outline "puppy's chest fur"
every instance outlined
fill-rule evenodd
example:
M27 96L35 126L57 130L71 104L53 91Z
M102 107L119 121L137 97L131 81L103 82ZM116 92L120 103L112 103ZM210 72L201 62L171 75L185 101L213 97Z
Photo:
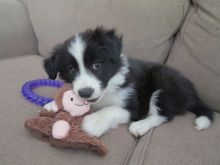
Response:
M108 85L103 94L102 98L97 102L92 105L93 110L97 110L110 106L117 106L121 108L125 109L131 112L140 111L137 109L145 109L147 113L148 99L150 99L146 97L147 90L145 81L146 77L149 73L149 68L146 69L146 65L143 63L136 60L131 59L127 59L129 60L129 64L128 65L124 65L120 71L109 81ZM140 106L138 96L143 94L145 96L140 98L146 99L142 105ZM150 63L149 66L151 66Z
M131 115L131 120L137 120L142 118L147 115L149 106L149 101L151 94L153 91L151 88L151 79L150 81L151 70L154 65L155 64L149 63L144 63L137 60L132 59L128 59L129 61L129 65L123 70L128 70L125 72L121 72L121 70L111 79L108 86L104 92L104 93L101 99L96 103L91 106L95 110L99 110L106 107L113 106L117 106L128 111Z
M98 102L93 104L92 107L94 110L98 110L109 106L117 106L122 108L126 107L127 101L127 100L132 93L133 91L132 87L127 87L123 88L117 87L119 88L111 89L111 88L106 90L103 96Z

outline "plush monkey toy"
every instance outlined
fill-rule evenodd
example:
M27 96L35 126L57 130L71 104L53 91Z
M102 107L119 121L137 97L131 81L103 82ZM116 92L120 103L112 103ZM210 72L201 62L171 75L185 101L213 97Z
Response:
M29 119L25 121L25 127L33 133L36 134L42 138L48 139L50 144L60 147L75 148L73 149L81 148L93 151L100 155L104 155L107 154L107 149L103 143L97 138L89 135L81 129L82 120L84 116L90 113L90 104L86 100L82 99L73 93L70 85L65 84L62 88L60 88L55 98L55 100L47 105L45 106L51 106L50 109L54 110L52 111L43 110L39 113L39 117Z

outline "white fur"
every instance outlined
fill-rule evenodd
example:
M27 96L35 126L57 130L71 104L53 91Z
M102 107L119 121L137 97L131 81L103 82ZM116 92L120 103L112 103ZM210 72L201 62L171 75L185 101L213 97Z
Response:
M160 110L158 106L157 108L157 105L156 105L158 101L158 97L161 91L162 90L156 90L156 91L152 93L150 100L149 107L149 114L152 115L158 115L158 111Z
M82 128L84 131L93 136L99 137L109 130L109 129L117 127L118 124L121 124L129 122L130 114L127 110L121 108L116 106L108 106L110 107L106 107L96 112L86 116L85 117L83 121Z
M71 54L76 60L78 63L80 70L81 71L85 71L85 69L83 59L84 52L86 47L86 43L80 38L82 37L76 36L74 41L71 42L69 47L68 50Z
M126 88L118 90L119 91L105 91L105 93L101 99L97 102L96 101L93 105L92 103L92 108L98 110L108 106L116 105L114 106L124 107L124 106L126 102L126 100L129 96L134 90L130 87L126 87Z
M129 71L128 66L129 68L129 65L127 57L122 54L121 53L120 59L121 57L122 66L118 72L118 73L114 75L111 79L108 84L108 90L114 90L118 89L119 86L124 83L126 79L126 75Z
M59 109L55 101L51 101L53 102L50 102L46 104L45 104L43 108L49 111L57 112Z
M98 111L86 116L83 121L82 129L88 133L93 136L99 137L111 128L115 128L118 124L127 123L130 117L130 113L126 110L121 107L124 107L125 101L128 97L133 91L132 87L128 87L121 89L118 87L123 84L126 80L126 74L129 72L128 67L128 62L127 58L123 54L121 55L122 63L123 64L118 73L113 76L108 83L104 91L101 90L101 82L85 68L83 60L84 52L86 47L86 43L78 35L73 42L69 46L68 50L76 60L78 64L79 68L79 73L73 82L74 92L77 93L82 88L90 87L94 89L94 92L90 99L100 97L99 101L94 104L95 109L100 111Z
M78 64L79 68L79 73L76 77L72 84L74 88L75 89L73 89L75 93L78 93L80 89L85 88L90 88L94 89L94 92L90 98L93 99L100 97L101 93L101 82L92 74L87 70L86 70L83 59L84 55L84 52L86 47L86 43L82 40L80 36L76 36L75 40L71 42L70 46L69 46L68 50L76 60Z
M196 124L195 128L198 130L202 130L207 128L211 125L211 121L205 116L201 116L195 119L195 126Z
M158 126L165 122L166 120L166 118L162 116L156 115L152 115L150 116L145 119L135 122L132 123L129 128L129 132L132 134L137 137L142 136L147 133L147 132L153 128Z
M131 86L121 89L121 87L119 90L119 86L123 84L125 81L126 75L129 71L128 68L129 66L127 58L122 53L121 57L122 63L123 64L119 71L110 79L106 88L103 92L102 97L97 102L92 105L94 109L99 109L109 106L115 105L120 107L124 107L125 101L129 96L131 94L135 91L134 90Z
M98 101L91 106L98 111L93 113L94 114L89 115L84 118L82 126L83 130L90 134L90 135L98 137L100 136L110 129L115 127L119 124L127 123L128 122L130 117L130 113L127 110L123 109L125 103L130 94L134 91L132 87L127 87L122 89L120 88L119 90L119 86L123 84L125 81L126 75L128 72L128 63L127 58L123 55L121 55L122 62L123 64L118 73L113 76L110 80L106 88Z
M158 126L165 122L167 120L166 117L162 116L161 117L158 113L159 109L160 111L159 107L157 107L158 96L160 92L160 90L158 90L154 92L151 97L149 107L149 116L146 118L142 120L135 122L131 123L130 127L129 128L129 132L135 136L137 137L142 136L147 133L147 132L153 128Z
M85 72L81 72L79 76L77 76L75 80L73 82L73 87L74 87L73 89L75 93L78 93L79 90L85 88L90 88L94 89L94 91L91 97L90 98L90 99L94 99L100 97L102 91L101 88L101 83L96 77L91 74L89 74Z

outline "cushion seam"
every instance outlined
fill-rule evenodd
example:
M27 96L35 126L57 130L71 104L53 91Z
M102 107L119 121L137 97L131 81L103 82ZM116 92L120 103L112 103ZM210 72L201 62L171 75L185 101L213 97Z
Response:
M190 21L193 16L198 10L198 4L197 0L192 0L195 7L195 8L192 12L188 17L187 19L186 17L186 21L183 25L181 30L179 34L180 39L179 43L173 46L173 52L171 58L171 59L176 57L183 43L185 34L185 30L187 26L190 22ZM196 57L195 57L192 53L188 55L193 58L201 67L203 67L216 76L219 77L219 74L216 72L211 68L206 65L202 62ZM166 63L168 60L167 58L167 60Z
M178 32L180 32L182 27L183 27L185 20L187 19L189 10L191 6L190 7L190 3L189 5L186 13L184 15L184 4L183 7L183 17L180 25L178 29L175 34L172 35L169 40L169 43L171 47L170 50L169 50L167 55L164 61L163 60L163 64L166 64L169 58L173 48L174 50L176 46L175 47L175 43L174 45L176 39L178 35Z
M153 133L154 128L153 130L152 128L148 134L149 136L146 140L142 149L142 151L139 158L139 163L138 161L137 165L143 165L145 158L146 160L148 150L150 143Z
M36 28L33 21L32 22L33 19L31 13L31 8L30 1L27 1L27 9L26 10L28 11L28 15L33 29L36 39L37 43L37 53L42 56L42 55L39 48L39 41L40 43L39 38L37 34Z
M174 43L173 50L175 52L171 53L173 54L173 58L176 56L180 48L183 43L183 39L185 34L185 30L191 19L193 15L197 12L198 6L196 0L192 1L194 2L195 8L192 12L188 17L186 17L185 23L183 23L182 27L179 33L180 40L178 45L177 43L176 46Z
M35 45L36 44L35 48L37 49L33 51L36 51L32 53L36 53L39 54L38 41L38 39L34 28L33 23L30 17L30 13L28 9L24 3L23 1L19 0L17 1L20 2L23 7L25 11L26 13L27 11L27 16L30 22L32 30L34 36L34 40L36 41ZM29 1L27 1L27 5L29 5Z
M138 143L138 139L136 138L129 148L129 150L125 156L125 157L122 162L122 165L127 165L129 162L131 158Z

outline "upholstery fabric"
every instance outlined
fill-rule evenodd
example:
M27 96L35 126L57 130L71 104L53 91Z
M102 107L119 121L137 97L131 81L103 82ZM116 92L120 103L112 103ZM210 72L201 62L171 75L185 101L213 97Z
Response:
M123 164L127 154L135 147L136 140L128 133L126 125L120 126L116 129L110 131L110 132L103 136L101 140L105 143L109 151L108 155L102 157L90 152L79 150L64 149L52 147L48 143L36 138L28 131L24 127L24 122L27 118L31 118L37 115L40 108L26 101L21 94L21 87L24 82L34 79L43 78L47 78L47 77L41 66L42 61L42 57L34 55L24 57L16 58L4 61L0 61L0 73L1 77L0 82L0 89L1 93L0 98L0 133L1 131L0 140L0 164L5 165L54 165L80 165L105 165L113 163L117 165ZM47 96L52 96L55 90L39 88L36 92L38 92L42 95L47 92Z
M39 52L46 58L53 46L63 41L70 36L90 27L101 25L108 27L117 27L118 31L124 34L124 52L130 56L146 60L161 62L166 61L168 65L175 67L194 82L202 99L211 106L220 112L220 54L220 0L194 0L188 11L189 0L152 0L129 0L125 1L109 0L92 0L88 1L66 0L19 0L24 2L24 7L18 0L0 0L0 87L0 161L1 165L81 165L182 165L220 165L220 114L216 112L215 121L209 129L202 131L194 130L194 117L191 113L175 118L172 122L164 124L152 130L144 136L136 139L129 134L127 125L123 125L109 132L100 139L107 145L109 152L104 158L82 150L77 151L52 147L47 143L33 136L24 127L24 121L37 115L40 108L26 101L21 94L21 87L23 83L29 80L48 77L42 69L42 56L28 54L37 52L37 45L31 23L38 39ZM45 96L53 96L55 89L49 88L39 88L34 91ZM174 42L173 35L177 34ZM29 11L27 15L25 8ZM181 25L180 31L177 29ZM9 57L6 61L5 57Z
M0 58L5 58L14 56L18 56L26 54L37 53L37 43L31 23L31 22L27 13L24 7L21 3L16 0L0 0Z
M139 140L137 145L130 160L129 165L166 165L219 165L220 161L220 145L219 141L220 137L220 114L216 112L216 120L211 127L203 131L199 131L194 128L194 116L190 113L185 114L187 115L177 117L171 122L162 125L150 132Z
M130 56L151 61L163 62L166 58L172 44L173 39L173 35L179 27L188 9L189 4L188 0L164 0L162 3L161 0L143 0L139 1L135 0L120 1L116 0L95 0L85 1L71 0L73 1L65 0L62 1L58 0L49 0L43 1L29 0L25 0L37 36L39 40L39 51L44 56L48 56L49 53L55 45L62 42L71 36L88 28L93 28L98 25L102 25L107 28L116 27L119 33L124 33L124 52Z
M220 112L220 60L220 0L212 0L208 1L204 0L199 0L192 6L183 26L182 27L180 32L177 37L168 60L167 64L176 68L179 70L194 82L199 94L203 100L216 110Z

